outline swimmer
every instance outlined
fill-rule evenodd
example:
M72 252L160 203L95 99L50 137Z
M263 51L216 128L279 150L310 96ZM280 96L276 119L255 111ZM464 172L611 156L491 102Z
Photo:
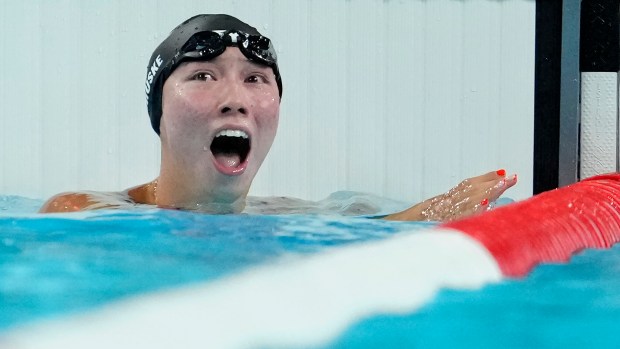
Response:
M282 92L282 81L273 44L253 27L231 16L218 14L194 16L176 27L155 50L148 64L145 85L148 113L154 130L161 138L161 164L159 176L152 181L117 193L85 192L62 193L51 198L41 207L40 212L66 212L110 208L127 208L139 205L153 205L161 208L199 211L220 214L243 212L251 184L272 145L277 130ZM506 176L505 171L499 170L466 180L448 192L420 203L404 211L383 217L392 220L450 220L484 211L506 190L517 182L516 175Z

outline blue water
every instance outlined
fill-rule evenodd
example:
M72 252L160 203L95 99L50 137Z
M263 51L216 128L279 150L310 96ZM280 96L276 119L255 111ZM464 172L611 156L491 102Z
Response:
M92 308L137 293L219 278L247 267L285 256L305 255L337 246L384 238L404 230L429 227L423 223L397 223L371 219L308 215L275 216L263 215L239 215L219 216L163 210L125 211L105 211L87 214L49 215L33 214L41 202L17 197L0 198L0 333L18 324ZM608 250L588 250L576 255L570 263L538 266L527 278L494 284L477 291L444 290L427 306L411 314L385 314L366 319L349 328L328 347L339 348L620 348L620 337L615 331L620 323L620 245Z
M302 255L337 246L381 238L406 229L427 227L429 223L416 223L402 224L373 219L326 216L213 215L176 211L152 209L136 211L110 211L57 215L25 214L0 215L0 325L0 330L29 321L89 308L130 295L194 282L217 279L246 267L263 263L285 255ZM30 209L30 202L6 200L21 208Z

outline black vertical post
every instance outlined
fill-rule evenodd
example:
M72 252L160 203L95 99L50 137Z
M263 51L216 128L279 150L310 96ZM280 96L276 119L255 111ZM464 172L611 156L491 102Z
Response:
M582 2L581 33L581 47L580 64L582 72L618 72L620 64L620 0L587 0Z
M560 83L561 61L562 13L562 1L536 0L536 9L535 58L534 143L533 193L536 194L558 187L560 108Z

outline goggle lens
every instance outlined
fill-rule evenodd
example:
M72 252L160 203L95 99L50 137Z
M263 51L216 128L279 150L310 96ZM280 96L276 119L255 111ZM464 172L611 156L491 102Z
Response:
M277 61L277 57L274 49L269 39L265 37L256 35L249 35L245 33L237 31L222 32L216 31L209 31L195 34L188 41L177 55L175 62L177 64L186 59L196 59L207 60L212 59L223 53L227 46L237 46L245 56L262 64L274 67Z
M277 57L275 51L269 39L262 36L256 36L252 35L247 37L242 43L242 47L251 52L254 57L263 61L263 64L272 65L276 65Z

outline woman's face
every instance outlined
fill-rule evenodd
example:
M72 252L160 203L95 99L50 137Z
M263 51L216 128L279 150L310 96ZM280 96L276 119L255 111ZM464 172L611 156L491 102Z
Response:
M209 61L199 61L183 63L170 75L163 86L161 131L162 155L162 171L174 176L179 185L193 187L203 195L214 195L216 199L232 198L247 194L252 181L272 145L278 125L280 101L275 77L272 68L249 61L236 47L229 47L221 55Z

